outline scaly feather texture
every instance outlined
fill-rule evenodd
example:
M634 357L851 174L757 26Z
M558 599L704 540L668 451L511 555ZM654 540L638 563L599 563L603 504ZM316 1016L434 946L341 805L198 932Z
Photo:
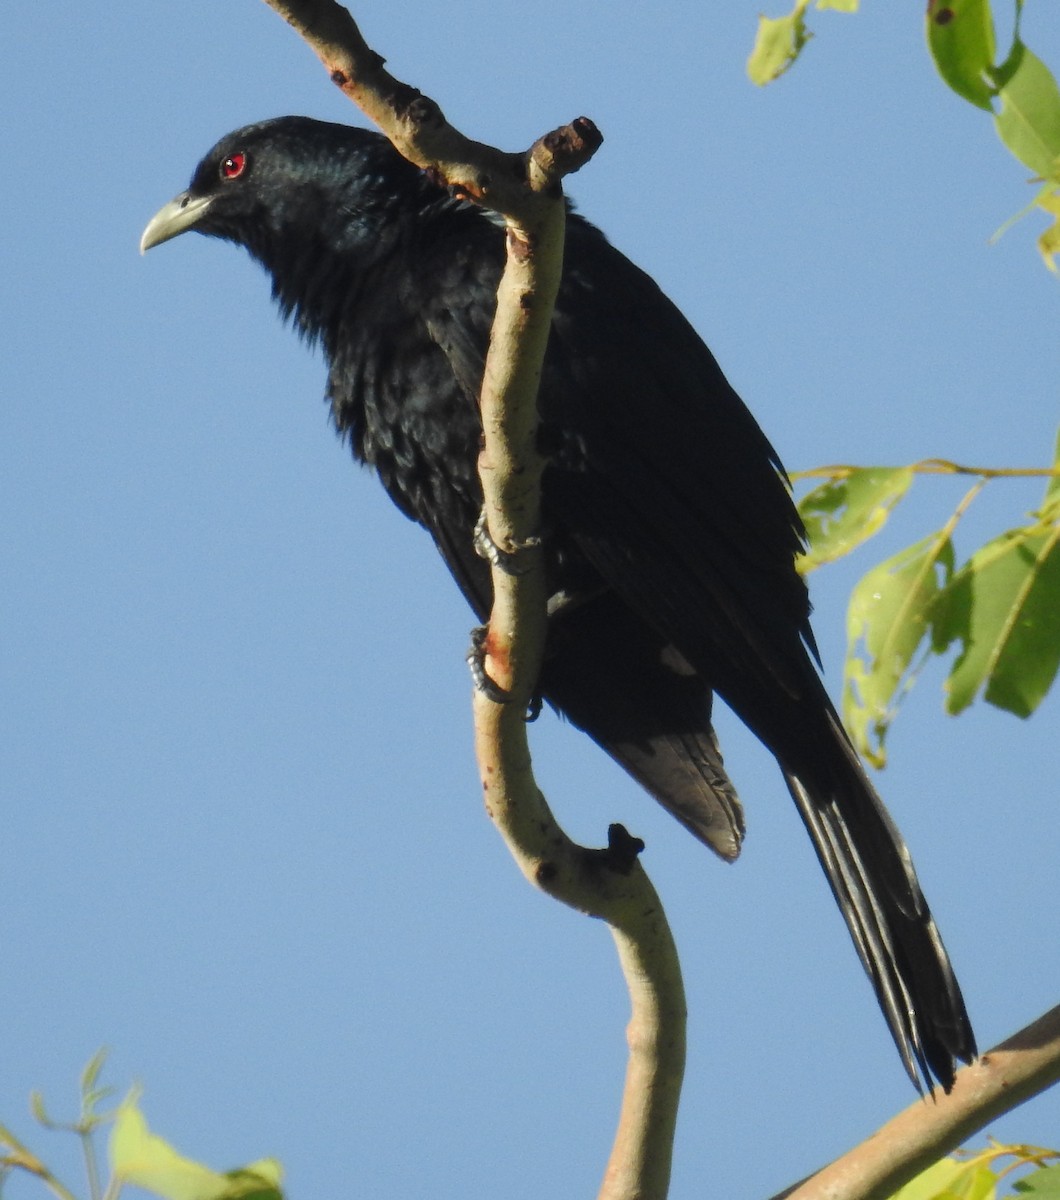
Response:
M555 596L540 687L544 699L592 737L698 838L727 860L737 857L744 831L742 810L711 727L711 697L717 692L776 756L908 1071L916 1086L952 1083L956 1061L974 1057L975 1043L958 985L902 840L859 762L817 675L806 590L793 565L803 534L778 457L699 336L655 284L582 218L569 215L566 260L539 397L546 468L542 501L549 590ZM482 503L476 467L480 433L477 398L505 246L498 222L434 185L377 134L292 116L250 126L223 138L198 165L188 190L160 212L144 232L144 249L190 229L243 245L271 274L275 299L302 335L323 345L334 423L359 460L373 469L397 507L429 532L479 619L490 611L489 569L473 550L472 531Z

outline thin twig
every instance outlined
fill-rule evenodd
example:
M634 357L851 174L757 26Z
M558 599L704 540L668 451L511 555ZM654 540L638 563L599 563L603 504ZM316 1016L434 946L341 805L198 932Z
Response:
M89 1189L90 1200L102 1200L102 1191L99 1171L93 1136L93 1127L90 1125L79 1130Z
M333 82L381 129L404 156L463 195L516 220L531 221L550 203L549 183L585 164L599 146L599 138L590 122L566 127L584 136L557 140L557 135L549 135L524 154L508 153L468 138L447 122L439 105L413 87L395 78L384 67L385 60L368 46L349 12L333 0L264 0L269 6L291 24L318 56Z
M0 1125L0 1143L4 1143L11 1149L11 1153L0 1152L0 1167L21 1169L36 1176L45 1183L60 1200L78 1200L73 1192L58 1180L40 1159L5 1126Z
M1047 478L1060 476L1060 467L1034 468L995 468L963 465L937 457L916 462L907 468L915 474L932 475L966 475L980 477L984 479L1005 478ZM867 467L854 464L832 464L788 473L792 482L815 478L845 478L856 472L875 469L895 469L884 467Z

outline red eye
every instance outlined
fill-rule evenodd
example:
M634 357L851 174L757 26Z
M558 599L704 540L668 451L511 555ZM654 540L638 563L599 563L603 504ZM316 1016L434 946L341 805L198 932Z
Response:
M244 172L246 165L246 155L242 151L225 158L220 165L220 173L223 179L233 179L237 178Z

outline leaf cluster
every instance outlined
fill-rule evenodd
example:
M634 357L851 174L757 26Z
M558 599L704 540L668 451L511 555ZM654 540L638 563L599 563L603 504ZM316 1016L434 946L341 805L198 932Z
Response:
M1049 214L1053 223L1038 237L1038 248L1049 270L1057 271L1056 255L1060 253L1060 88L1048 67L1022 40L1020 26L1024 0L1014 0L1014 26L1010 49L999 63L991 0L928 0L925 22L926 41L936 70L952 91L972 105L989 113L1001 142L1029 170L1040 187L1029 204L998 231L1003 233L1014 221L1037 208ZM749 78L760 87L775 80L792 66L812 37L805 20L810 0L797 0L791 13L781 18L760 17L755 43L747 65ZM817 0L816 8L854 12L858 6L858 0Z
M1060 666L1060 434L1052 468L1029 472L969 468L936 460L904 467L834 467L812 472L826 478L801 499L799 507L808 532L809 548L801 564L804 572L847 555L881 529L918 474L965 474L978 478L944 525L871 569L853 589L848 609L842 716L860 751L879 767L885 764L885 736L902 700L928 658L956 651L945 685L945 709L952 715L962 712L981 692L988 703L1024 718L1034 712L1050 688ZM989 480L1013 474L1039 474L1049 479L1041 505L1025 522L994 537L959 565L952 536L961 518Z
M80 1116L73 1122L57 1122L48 1115L39 1092L31 1095L31 1111L40 1124L50 1130L73 1134L80 1140L84 1159L88 1200L118 1200L125 1187L139 1188L165 1200L284 1200L281 1188L282 1168L275 1159L266 1159L222 1173L181 1155L170 1144L150 1130L139 1106L139 1091L134 1087L113 1111L102 1111L99 1106L113 1094L113 1089L96 1086L105 1058L105 1051L99 1051L82 1071ZM57 1177L46 1164L6 1127L0 1124L0 1192L11 1173L20 1172L35 1176L59 1200L78 1200L77 1194ZM109 1177L104 1185L97 1163L94 1139L102 1127L110 1125L108 1148Z
M994 25L989 0L929 0L926 22L927 42L938 72L950 88L965 100L992 115L997 134L1008 149L1040 181L1040 189L1024 213L1037 206L1056 219L1038 239L1039 250L1050 269L1056 271L1055 255L1060 252L1060 89L1050 69L1023 42L1019 31L1024 0L1016 0L1012 42L1006 57L998 64Z
M969 1152L961 1152L938 1161L893 1195L889 1200L994 1200L1002 1194L1041 1200L1060 1200L1060 1153L1025 1145L1003 1145L992 1142L985 1149ZM1012 1191L1000 1191L1007 1183L1012 1183ZM1016 1172L1028 1172L1018 1179L1013 1178Z

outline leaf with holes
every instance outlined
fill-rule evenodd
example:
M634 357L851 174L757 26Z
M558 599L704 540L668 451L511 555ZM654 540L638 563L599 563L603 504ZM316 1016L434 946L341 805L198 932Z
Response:
M948 533L937 532L871 569L853 589L847 615L848 644L843 697L843 718L858 750L877 766L885 765L884 740L902 696L915 679L914 657L928 630L928 615L941 590L952 576L954 556Z
M993 66L995 51L994 29L988 0L929 0L926 17L926 33L928 45L938 72L953 91L976 106L991 112L995 89L988 80L987 73Z
M807 530L809 549L797 562L801 574L844 556L875 534L883 527L890 513L908 490L913 480L913 470L907 467L894 468L857 468L841 478L831 479L813 489L799 503L798 508Z
M812 34L806 29L804 14L810 0L797 0L791 15L779 18L760 17L754 45L747 63L747 73L752 82L760 86L770 83L786 71L793 63Z

